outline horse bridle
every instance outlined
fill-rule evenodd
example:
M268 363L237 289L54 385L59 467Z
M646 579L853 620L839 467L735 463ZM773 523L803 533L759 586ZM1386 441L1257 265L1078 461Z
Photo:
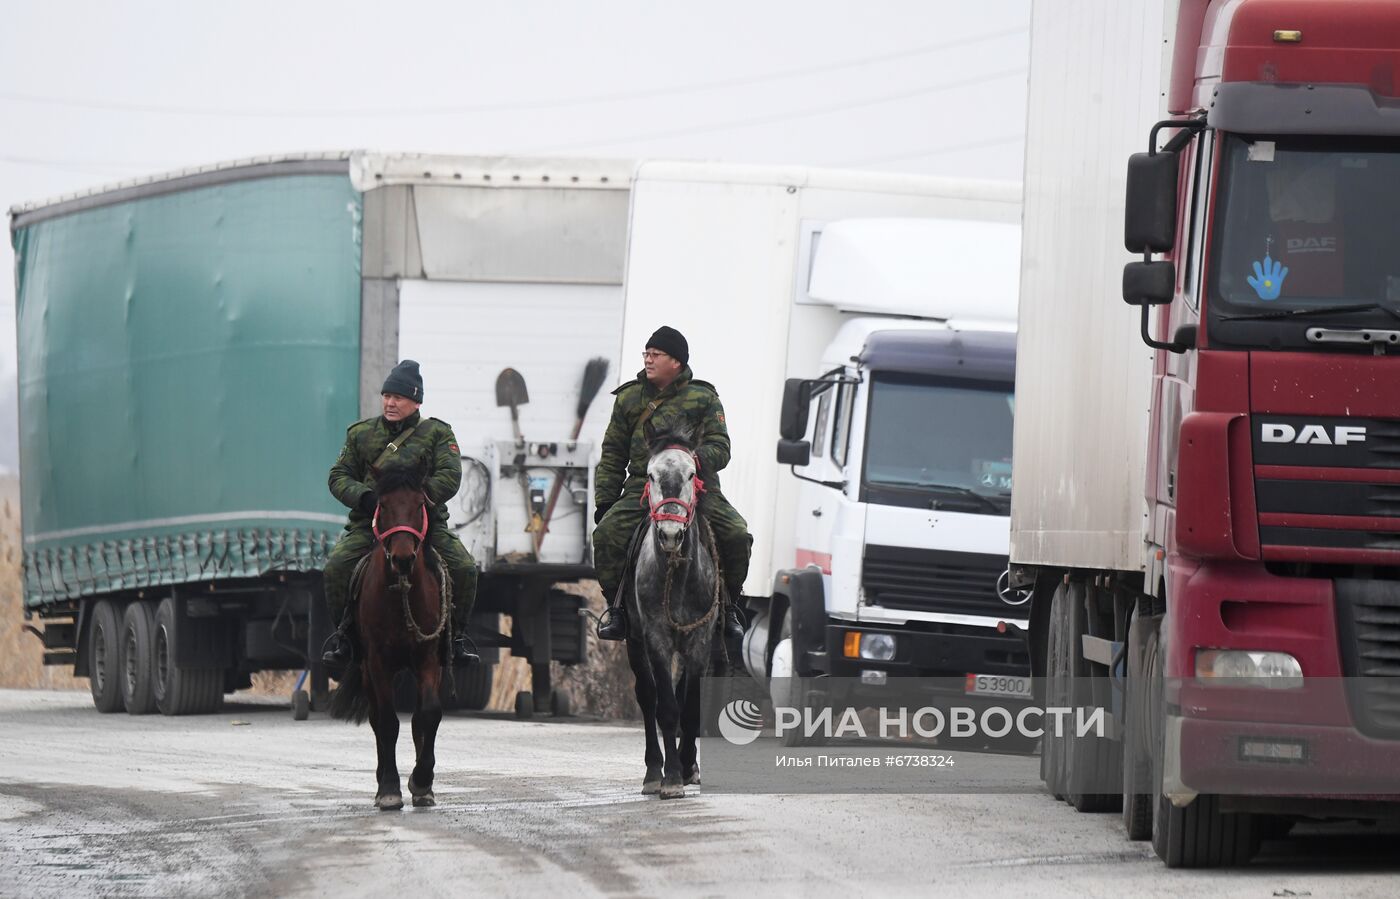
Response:
M406 525L399 525L381 533L378 526L378 519L381 507L377 504L372 520L372 532L383 548L386 558L390 557L388 538L399 532L406 532L415 538L415 543L412 560L416 561L418 553L426 539L429 524L426 495L421 507L422 517L421 526L418 530Z
M441 601L437 628L430 632L423 632L415 619L409 602L410 582L408 576L399 573L397 586L390 586L389 590L395 590L401 595L406 628L418 643L435 639L443 632L450 614L447 583L442 584ZM405 532L416 538L411 562L416 564L417 557L426 538L429 524L427 495L423 494L421 528L415 529L407 525L397 526L381 533L378 527L378 518L381 506L377 504L372 520L372 532L383 548L386 561L391 561L388 539L397 532Z
M680 450L690 454L694 463L697 474L693 475L692 480L695 498L691 503L677 497L666 497L653 501L651 495L651 482L649 477L644 487L641 502L643 506L648 508L650 517L653 522L674 521L688 526L694 518L695 508L704 489L704 482L699 476L699 459L688 448L676 445L663 447L663 450ZM684 513L667 512L662 510L667 506L674 504L684 509Z

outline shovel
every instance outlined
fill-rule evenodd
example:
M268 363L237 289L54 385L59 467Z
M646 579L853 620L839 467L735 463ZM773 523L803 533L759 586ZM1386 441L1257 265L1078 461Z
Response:
M570 439L576 441L581 431L588 409L604 382L609 368L609 363L606 358L596 357L587 362L580 389L580 394L576 411L576 421ZM554 510L562 488L563 480L562 471L556 474L541 523L541 528L535 535L535 551L538 555Z
M512 368L506 368L498 376L495 387L497 407L510 407L513 432L517 451L514 461L517 472L517 478L522 487L527 521L526 532L534 534L539 532L543 526L541 520L531 506L528 475L525 470L525 445L519 421L519 407L529 402L528 390L522 375Z

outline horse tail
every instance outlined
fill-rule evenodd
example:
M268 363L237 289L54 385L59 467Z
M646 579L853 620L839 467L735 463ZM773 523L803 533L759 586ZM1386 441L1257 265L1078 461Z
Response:
M364 723L368 717L370 709L370 697L363 680L362 665L352 664L331 696L329 712L332 718L349 721L357 725Z

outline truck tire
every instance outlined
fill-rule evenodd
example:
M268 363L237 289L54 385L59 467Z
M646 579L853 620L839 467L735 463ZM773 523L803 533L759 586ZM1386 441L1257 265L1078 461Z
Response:
M792 658L792 626L791 613L784 616L780 637L773 653L774 664L770 665L769 691L771 700L775 708L782 706L802 709L808 707L813 678L800 675ZM820 746L826 742L821 734L806 735L804 729L800 727L785 729L780 739L782 746L790 748ZM780 660L784 658L788 660L784 667L787 673L784 677L779 674Z
M112 601L102 600L93 605L87 641L88 664L90 688L95 708L102 714L124 711L125 707L120 686L119 646L121 642L118 609Z
M1158 636L1155 629L1141 641L1143 648L1140 656L1130 651L1127 658L1128 666L1127 688L1123 706L1122 739L1123 751L1123 801L1122 814L1125 830L1129 839L1135 841L1151 839L1154 804L1151 758L1147 748L1151 745L1147 724L1150 720L1149 684L1146 673L1156 656ZM1134 639L1135 633L1142 625L1135 614L1131 622L1129 645L1133 646L1139 641Z
M1155 651L1149 660L1148 677L1154 729L1153 781L1155 785L1155 810L1151 825L1151 836L1154 853L1170 868L1197 868L1241 865L1249 861L1258 850L1261 842L1260 816L1251 814L1228 814L1220 812L1218 795L1199 795L1183 809L1174 805L1162 792L1165 751L1165 707L1163 699L1163 664L1160 651Z
M134 715L148 714L155 710L154 683L154 623L150 604L142 601L128 603L123 616L119 656L120 674L119 680L123 702L128 713Z
M1063 661L1065 653L1064 628L1065 584L1057 586L1051 598L1051 608L1048 616L1046 646L1045 709L1068 706L1067 669ZM1057 800L1064 800L1067 789L1064 764L1065 749L1063 736L1056 733L1047 715L1043 722L1045 732L1042 738L1041 777L1051 795Z
M168 597L160 602L155 615L154 628L154 700L161 714L168 716L211 713L218 710L222 703L224 672L219 667L190 668L177 665L174 640L175 626L175 599Z
M1062 663L1067 668L1067 685L1076 724L1064 741L1067 802L1082 813L1116 812L1121 809L1122 794L1117 791L1121 782L1121 744L1107 736L1099 736L1091 733L1081 736L1077 734L1078 709L1094 705L1091 680L1099 669L1084 657L1081 637L1089 633L1086 589L1082 583L1071 583L1066 590L1064 611L1067 616L1063 621L1065 651Z
M484 710L489 703L494 682L496 665L484 662L455 672L456 707L471 710Z

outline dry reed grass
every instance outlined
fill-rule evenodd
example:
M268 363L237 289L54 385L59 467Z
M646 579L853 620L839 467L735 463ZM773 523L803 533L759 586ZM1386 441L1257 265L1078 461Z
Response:
M53 689L84 689L87 680L72 677L69 669L61 667L45 667L42 663L43 648L39 640L24 629L26 624L23 613L22 545L17 480L7 477L0 480L0 686L7 687Z

